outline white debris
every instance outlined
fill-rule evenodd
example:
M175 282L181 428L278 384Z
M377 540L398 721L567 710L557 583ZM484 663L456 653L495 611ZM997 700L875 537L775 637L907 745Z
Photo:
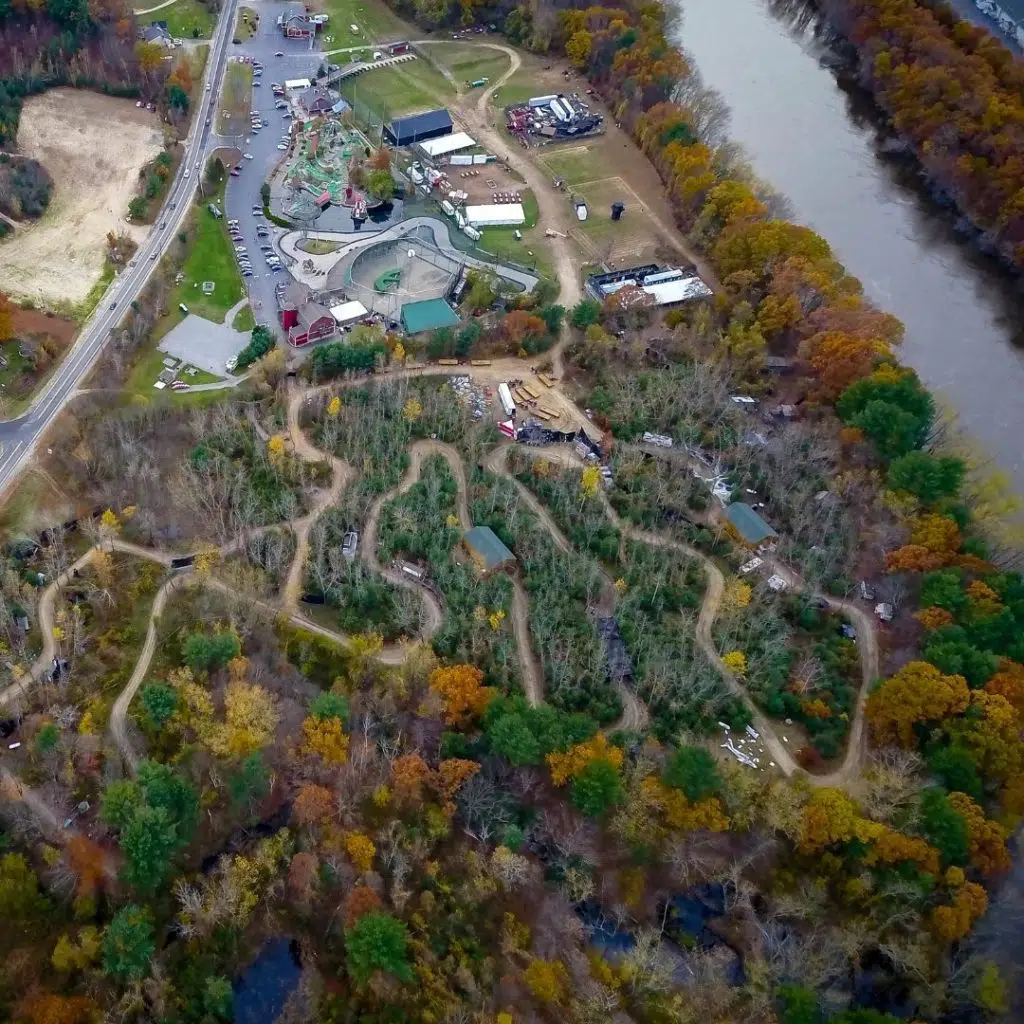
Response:
M719 727L721 727L726 733L730 732L730 726L724 722L718 721L717 723Z
M745 575L757 569L763 564L763 560L759 557L755 556L741 566L738 570L740 574Z
M756 740L760 738L759 733L749 724L745 726L745 731L749 737Z
M767 584L770 589L775 592L782 592L788 588L788 583L780 574L774 574L768 579Z

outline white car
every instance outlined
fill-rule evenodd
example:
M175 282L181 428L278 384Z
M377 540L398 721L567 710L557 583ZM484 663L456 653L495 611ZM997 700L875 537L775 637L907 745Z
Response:
M244 159L249 160L253 160L254 158L252 154L250 153L247 153L243 154Z
M289 148L288 147L287 145L283 143L279 143L277 147L277 149L281 151L285 151Z
M226 361L225 366L226 371L230 373L236 368L238 360L238 356L233 356Z

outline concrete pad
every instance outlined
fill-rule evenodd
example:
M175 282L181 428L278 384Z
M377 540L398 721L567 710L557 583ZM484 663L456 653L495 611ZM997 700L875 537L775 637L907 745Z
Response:
M217 324L190 313L164 337L159 346L161 350L203 370L221 377L226 375L225 365L228 359L238 354L250 341L249 333L236 331L227 324Z

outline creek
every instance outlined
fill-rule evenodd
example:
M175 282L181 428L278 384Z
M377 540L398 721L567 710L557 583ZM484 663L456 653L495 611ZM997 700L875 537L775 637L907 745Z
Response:
M706 85L718 91L731 113L728 136L742 146L756 174L788 199L794 220L808 225L828 240L838 258L862 281L867 295L881 308L900 317L907 329L899 354L958 416L961 424L1011 480L1018 493L1024 493L1024 301L1019 283L979 249L969 235L958 230L956 213L939 205L924 186L914 162L900 152L882 117L863 90L839 81L828 65L835 59L813 7L803 0L668 0L668 9L678 17L669 34L698 68Z

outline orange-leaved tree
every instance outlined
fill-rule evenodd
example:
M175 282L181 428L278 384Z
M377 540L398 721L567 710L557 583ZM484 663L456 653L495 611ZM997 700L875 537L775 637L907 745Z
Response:
M881 745L895 744L912 748L918 742L913 728L917 725L964 713L969 703L969 692L966 680L961 675L945 675L927 662L915 661L909 663L884 682L868 699L866 713L876 742Z

